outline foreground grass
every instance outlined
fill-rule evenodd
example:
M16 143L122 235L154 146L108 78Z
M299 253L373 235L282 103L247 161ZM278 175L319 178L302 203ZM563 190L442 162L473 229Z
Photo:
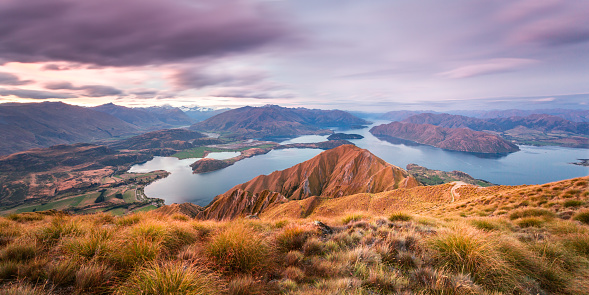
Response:
M178 214L166 216L148 212L116 217L106 213L87 215L67 215L57 212L24 213L0 219L0 294L589 294L589 227L584 209L566 219L560 218L548 210L520 208L502 216L439 219L405 212L392 212L387 217L358 213L321 220L333 230L326 233L310 219L266 220L237 220L229 222L197 221Z

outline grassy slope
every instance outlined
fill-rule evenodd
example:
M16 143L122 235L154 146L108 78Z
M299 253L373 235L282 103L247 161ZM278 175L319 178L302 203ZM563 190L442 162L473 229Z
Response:
M230 149L211 147L197 147L179 152L171 156L179 159L196 158L203 158L206 152L239 152L253 148L265 148L272 147L275 145L267 144L263 144L261 145L253 146L249 146L241 148L235 149Z
M82 293L157 294L488 294L589 294L589 176L540 186L531 186L479 188L468 186L457 189L460 198L451 203L451 185L447 185L369 195L356 195L358 206L350 206L351 199L323 200L289 203L309 210L310 218L263 215L261 220L237 220L230 222L195 221L181 215L164 216L149 212L117 217L104 213L70 216L53 213L26 213L0 218L0 279L4 280L0 288L13 294ZM333 233L322 232L312 220L319 220L332 227ZM399 212L399 201L406 212Z

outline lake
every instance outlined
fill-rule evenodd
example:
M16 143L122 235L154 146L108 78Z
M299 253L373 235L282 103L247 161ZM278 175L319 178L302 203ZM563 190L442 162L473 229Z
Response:
M465 172L476 178L487 180L493 183L507 185L538 184L589 175L589 167L568 164L582 158L589 158L589 150L558 147L546 147L520 146L520 151L499 157L483 157L467 153L450 151L423 145L414 145L394 144L380 140L368 132L369 128L355 130L334 130L345 133L353 133L363 135L364 139L350 140L359 147L367 149L384 160L394 165L405 168L407 164L414 163L432 169L447 171L457 170ZM146 196L164 199L166 204L188 202L203 206L207 205L216 195L223 193L236 185L247 181L261 174L268 174L277 170L282 170L314 157L322 151L318 149L284 149L242 160L231 166L218 171L201 174L193 174L189 165L198 159L180 159L169 157L157 157L143 164L134 165L129 172L147 172L157 170L165 170L171 173L168 177L156 181L145 188ZM281 142L282 144L326 141L327 136L308 135ZM230 158L240 153L210 153L207 157L218 159ZM374 122L377 125L389 122Z

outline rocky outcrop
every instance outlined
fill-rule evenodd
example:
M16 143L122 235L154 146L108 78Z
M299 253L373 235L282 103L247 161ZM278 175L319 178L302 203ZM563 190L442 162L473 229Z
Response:
M477 153L486 153L493 154L514 152L520 150L517 146L507 141L496 135L464 128L447 128L426 124L420 124L396 122L375 126L369 131L374 135L386 140L387 137L398 138L436 147L449 150Z
M205 210L203 217L219 219L232 218L238 216L257 214L272 204L294 200L299 200L316 196L324 198L335 198L358 193L374 193L401 188L408 188L418 186L418 182L404 170L385 162L368 151L352 145L344 145L339 147L326 151L309 160L282 171L276 171L268 175L261 175L245 183L236 186L224 194L217 196Z

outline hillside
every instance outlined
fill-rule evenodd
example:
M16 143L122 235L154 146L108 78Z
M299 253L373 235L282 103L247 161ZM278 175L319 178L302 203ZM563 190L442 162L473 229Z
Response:
M468 174L464 172L460 171L452 171L448 172L444 171L430 169L414 164L408 164L406 167L407 171L418 180L421 184L428 185L435 185L459 181L469 184L483 186L489 186L493 185L493 184L484 180L474 178Z
M0 247L0 293L7 294L248 294L252 295L271 294L301 295L306 294L545 294L588 295L589 255L589 176L541 185L488 187L464 186L456 188L450 184L394 190L375 194L358 194L316 202L307 218L291 217L290 211L299 212L309 199L292 201L276 205L257 219L241 219L223 222L194 220L188 217L200 208L175 204L150 212L117 217L107 214L70 215L54 211L16 214L0 218L2 237Z
M242 138L297 137L295 136L310 134L331 134L332 132L323 128L330 127L349 127L368 124L365 120L355 117L348 113L342 111L334 110L327 111L323 110L315 110L300 108L295 109L271 105L262 107L244 107L227 111L195 124L190 127L191 130L221 133L231 137Z
M409 117L403 120L402 122L417 124L428 124L448 128L469 128L476 131L490 130L493 131L502 131L503 129L500 125L481 119L458 115L426 113L421 113Z
M82 199L91 198L101 188L113 188L112 195L117 191L125 191L127 185L134 190L143 187L139 183L143 184L168 175L164 172L148 173L144 175L123 173L133 164L144 162L151 159L155 156L166 156L177 152L171 149L153 149L141 151L134 151L120 152L105 146L84 143L71 145L58 145L47 148L38 148L0 157L0 210L7 210L16 206L31 205L27 208L17 208L16 210L34 209L36 205L42 207L50 203L54 203L61 209L75 209Z
M80 142L92 142L98 140L134 134L140 132L137 127L108 114L90 109L58 102L44 102L42 103L21 103L0 104L0 155L3 155L25 150L61 144L68 144Z
M386 140L389 138L397 138L444 149L451 150L475 153L491 153L489 154L514 152L520 150L517 146L505 140L498 136L483 132L475 131L465 128L447 128L426 124L403 123L399 122L393 122L371 128L370 132L376 136Z
M457 115L424 113L406 118L403 122L418 124L430 124L447 128L468 128L478 131L493 131L507 140L514 141L521 144L544 145L558 145L583 148L589 148L589 123L583 122L575 122L569 121L560 117L546 114L532 114L524 117L516 116L504 118L493 118L481 119Z
M343 145L324 152L309 160L282 171L276 171L268 175L261 175L245 183L237 185L225 193L216 197L207 207L203 213L203 218L222 219L258 213L273 203L289 200L299 200L311 197L336 198L357 193L375 193L403 187L412 187L418 185L417 181L404 170L390 164L375 156L368 151L351 145Z
M156 148L162 148L185 149L195 147L192 143L195 139L199 139L205 137L203 134L185 129L167 129L165 130L153 131L122 140L109 144L109 146L115 149L125 149L136 150Z

